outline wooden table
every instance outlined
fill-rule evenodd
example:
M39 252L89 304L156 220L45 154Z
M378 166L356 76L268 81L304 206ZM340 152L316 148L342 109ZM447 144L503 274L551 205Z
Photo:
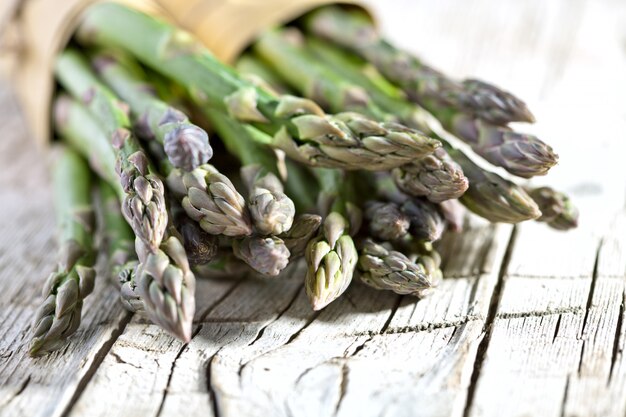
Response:
M535 184L551 183L570 193L581 208L582 219L578 230L563 234L536 223L495 226L470 218L465 234L446 237L443 246L446 279L437 293L422 301L353 285L344 297L319 313L311 312L303 290L301 268L284 280L225 279L199 282L195 333L187 346L121 309L113 286L102 278L86 303L82 327L64 350L44 358L30 359L25 354L31 319L39 301L40 286L55 260L54 225L45 154L35 148L6 83L0 91L0 416L327 416L623 416L626 412L626 377L624 307L626 268L625 154L626 126L626 4L619 0L482 0L467 2L460 0L397 0L377 3L383 29L395 40L457 76L476 75L495 82L523 95L540 122L523 128L551 142L562 158L548 179L536 179Z

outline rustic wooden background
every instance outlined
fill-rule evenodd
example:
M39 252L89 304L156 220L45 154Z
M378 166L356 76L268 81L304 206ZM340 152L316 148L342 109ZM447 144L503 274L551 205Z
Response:
M540 122L525 128L555 145L562 161L546 180L572 194L583 213L579 230L563 234L536 223L491 226L472 218L464 235L447 237L443 243L446 279L436 295L421 301L355 285L338 301L320 313L311 312L302 288L302 270L295 270L289 279L277 281L242 280L200 281L196 324L192 343L184 345L119 307L114 289L103 277L86 303L83 326L64 350L39 360L25 356L30 322L39 300L39 287L54 264L53 216L44 152L34 148L7 82L0 85L0 416L332 416L623 416L626 412L626 377L624 308L626 271L626 172L626 3L622 0L397 0L373 3L388 37L457 76L475 75L496 82L525 97Z

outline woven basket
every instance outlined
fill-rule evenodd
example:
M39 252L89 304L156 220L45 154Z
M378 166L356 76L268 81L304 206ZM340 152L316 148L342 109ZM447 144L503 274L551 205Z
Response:
M59 51L66 45L77 25L82 12L92 4L104 0L21 0L0 0L0 71L12 83L36 142L43 145L51 140L50 105L54 88L53 69L54 60ZM260 32L272 26L290 21L320 5L331 3L359 3L352 0L145 0L114 0L169 21L195 34L217 57L226 62L232 62Z

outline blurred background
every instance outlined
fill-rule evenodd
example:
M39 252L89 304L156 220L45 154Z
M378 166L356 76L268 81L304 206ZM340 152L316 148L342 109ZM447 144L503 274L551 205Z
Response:
M537 117L537 124L518 126L520 130L535 134L552 145L560 156L560 163L549 172L549 183L560 186L575 194L602 196L607 206L617 207L625 198L623 159L626 147L626 2L618 0L523 0L478 0L467 2L460 0L392 0L383 2L369 1L380 20L382 29L396 44L415 52L434 65L460 77L472 76L489 80L523 97ZM617 188L609 192L601 192L611 185ZM586 212L581 217L585 223Z

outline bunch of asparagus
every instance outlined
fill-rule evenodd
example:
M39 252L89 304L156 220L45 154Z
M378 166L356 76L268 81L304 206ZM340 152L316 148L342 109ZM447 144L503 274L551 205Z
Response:
M36 355L57 349L80 325L82 300L93 290L96 241L101 241L108 274L118 283L123 306L146 314L155 323L187 343L191 339L195 302L195 276L245 271L268 277L279 277L289 263L301 259L308 264L304 284L313 309L320 310L343 294L355 276L373 288L421 297L431 292L442 278L436 244L445 231L461 232L466 208L490 221L513 223L535 219L562 231L576 226L578 212L566 195L547 187L531 188L516 184L473 161L480 158L523 179L545 174L558 161L555 152L538 138L512 130L508 122L535 120L523 102L509 93L479 80L456 81L385 41L357 10L332 7L320 8L283 28L265 32L239 60L235 69L220 62L187 32L118 4L98 4L87 11L72 44L58 56L54 73L59 85L53 112L55 131L63 143L53 175L62 248L58 270L45 282L43 303L36 316L30 353ZM460 138L476 153L470 157L454 146ZM206 129L215 135L212 149ZM91 182L91 171L101 180ZM104 239L93 238L98 229Z

